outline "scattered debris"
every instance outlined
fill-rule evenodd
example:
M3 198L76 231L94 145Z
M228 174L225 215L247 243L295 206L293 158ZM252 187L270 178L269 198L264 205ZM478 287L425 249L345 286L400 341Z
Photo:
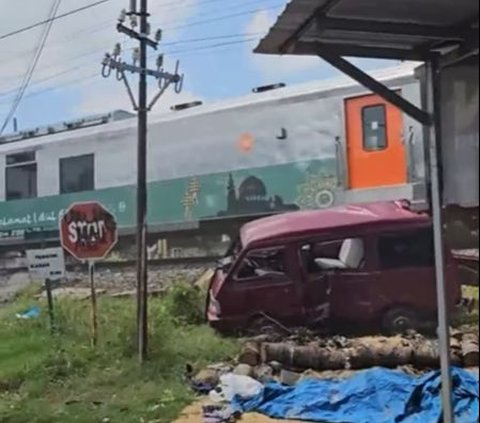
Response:
M216 403L231 403L234 398L240 398L246 400L250 399L260 394L263 388L263 385L251 377L238 375L232 373L221 375L219 384L210 394L210 400Z
M233 373L234 375L243 376L253 377L253 369L250 365L246 364L239 364L234 368Z
M41 311L40 307L36 306L31 306L33 307L30 307L26 310L22 312L16 313L16 317L19 319L23 319L27 320L34 319L39 317L41 313Z
M215 270L211 268L206 271L198 278L194 284L196 287L203 291L207 291L209 286L210 281L213 276L215 272Z

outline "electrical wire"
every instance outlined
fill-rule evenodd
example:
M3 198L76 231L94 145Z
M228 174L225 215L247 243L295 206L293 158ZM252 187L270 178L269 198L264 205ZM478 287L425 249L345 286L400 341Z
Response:
M186 28L216 22L237 17L240 17L253 14L260 12L277 9L282 3L276 5L265 8L250 10L242 12L231 14L221 16L203 20L191 22L185 24L169 27L164 28L164 30L173 30Z
M0 35L0 41L8 38L25 32L52 22L78 13L83 11L100 5L108 2L112 0L100 0L96 2L76 9L74 9L64 13L47 19L30 25L10 32L2 35Z
M35 91L25 96L25 98L29 98L55 91L59 88L72 85L86 81L100 76L98 72L97 72L63 83L58 84L53 87L49 87ZM187 56L191 56L199 54L204 55L208 54L210 51L215 52L220 48L230 47L226 52L237 52L232 47L233 43L219 43L214 45L202 47L202 50L194 49L188 51L184 51L177 53ZM63 71L43 79L42 82L46 82L48 80L52 80L71 72L75 69L73 67L67 71ZM247 40L236 42L236 46L242 46L240 45L253 40ZM83 67L88 64L86 62ZM91 65L90 60L88 65ZM78 65L76 69L79 69ZM2 104L1 100L0 104Z
M257 9L231 14L213 17L209 19L192 22L185 24L166 28L169 30L188 27L226 20L259 12L278 8L281 5L275 5L267 8ZM246 38L248 39L232 41L187 49L170 50L166 50L165 53L170 54L179 54L203 52L216 49L221 47L239 44L243 44L255 41L255 38ZM171 46L197 42L219 40L240 37L246 37L256 35L261 33L254 34L232 34L208 37L196 38L174 41L161 44L164 45L172 45ZM55 79L66 74L76 71L81 67L85 67L91 64L90 60L88 63L82 64L76 66L46 77L37 81L33 85L37 85L44 82ZM79 9L74 9L77 12L106 2L110 0L102 0ZM104 51L103 49L82 54L80 57L91 56ZM206 0L201 4L217 2L221 0ZM13 91L1 93L0 96L9 96ZM170 4L181 7L176 1ZM73 15L74 10L67 13ZM49 21L47 18L43 23ZM165 4L161 6L166 6L169 4ZM127 50L133 50L132 47ZM54 65L49 66L54 68ZM257 0L253 3L259 2ZM65 14L58 16L64 16Z
M258 39L258 38L251 37L243 40L239 40L227 42L218 43L200 47L196 47L187 49L181 49L166 51L166 53L170 54L174 54L176 55L185 53L190 52L202 51L214 49L220 47L233 45L249 43L254 41Z
M54 0L49 16L50 16L50 20L42 34L37 50L29 67L25 75L19 90L10 110L0 130L0 135L2 134L14 115L27 89L45 46L53 24L53 19L56 15L60 6L62 0Z
M109 19L89 27L83 28L68 35L61 40L54 42L48 44L51 46L66 44L73 40L78 40L78 35L84 34L88 37L93 36L98 32L104 29L106 25L114 25L116 21L115 19ZM254 0L249 2L246 2L226 8L222 8L221 10L210 11L206 13L200 13L195 16L209 15L218 11L224 12L238 8L256 4L268 3L269 0ZM175 8L188 8L202 6L200 5L226 0L207 0L184 6L178 5L178 2L173 2L177 7ZM16 60L33 51L31 50L25 50L12 56L9 60ZM157 6L158 7L167 7L170 3ZM163 45L167 45L170 43L163 43ZM158 26L153 24L152 24L152 26Z
M211 48L219 47L224 45L237 44L241 44L255 40L255 38L250 38L263 34L261 31L257 33L233 34L226 34L217 36L194 38L163 43L162 46L176 46L184 44L195 43L209 41L226 40L240 38L251 37L246 40L237 40L234 42L222 43L210 45L189 49L165 50L165 54L182 54L197 49L201 51ZM91 60L83 61L64 70L37 80L30 86L38 85L66 74L74 72L79 69L88 66L92 64ZM77 56L77 59L81 58L90 57L94 55L103 55L105 49L100 49ZM16 92L18 88L17 88L0 93L0 98L8 96ZM54 63L43 69L58 68L58 64ZM129 48L124 51L130 51L135 48ZM7 79L14 79L17 77L13 77ZM150 57L154 57L154 55L150 55Z

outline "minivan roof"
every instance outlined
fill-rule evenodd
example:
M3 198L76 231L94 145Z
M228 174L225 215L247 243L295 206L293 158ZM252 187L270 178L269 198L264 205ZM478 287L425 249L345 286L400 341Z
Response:
M387 223L392 224L427 224L431 221L428 215L414 212L401 202L378 202L365 204L350 205L320 210L303 211L286 213L264 218L248 223L242 227L240 235L243 248L259 243L289 237L295 237L314 232L326 231L334 229L367 226L371 227Z

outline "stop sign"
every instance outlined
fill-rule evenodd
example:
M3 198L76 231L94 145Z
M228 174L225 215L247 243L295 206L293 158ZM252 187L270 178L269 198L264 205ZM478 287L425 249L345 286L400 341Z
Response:
M73 203L68 210L60 220L60 237L63 248L76 258L80 260L96 260L104 258L111 250L117 242L117 227L114 215L107 210L103 205L97 202Z

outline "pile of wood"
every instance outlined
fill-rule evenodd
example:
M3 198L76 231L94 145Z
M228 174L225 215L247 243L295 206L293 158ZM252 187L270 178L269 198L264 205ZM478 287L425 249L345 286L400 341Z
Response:
M350 339L339 337L326 340L318 339L300 343L290 340L279 342L272 342L262 339L256 339L247 341L239 358L239 362L253 367L273 363L279 364L286 369L305 370L309 369L318 371L333 370L353 370L364 369L378 366L390 368L396 368L402 366L412 366L418 370L439 368L440 364L438 341L425 338L418 334L407 336L383 337L365 337ZM468 332L455 332L451 339L452 364L469 368L479 366L479 338L478 333Z

